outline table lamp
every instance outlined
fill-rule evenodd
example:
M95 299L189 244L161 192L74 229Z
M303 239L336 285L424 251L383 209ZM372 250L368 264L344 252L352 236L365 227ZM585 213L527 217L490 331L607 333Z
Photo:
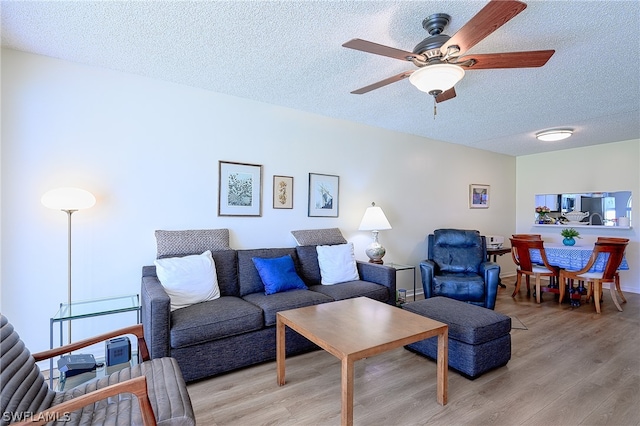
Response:
M52 209L61 210L67 213L68 217L68 302L69 316L71 316L72 286L71 281L71 266L72 262L71 247L71 216L75 211L92 207L96 201L95 197L90 192L78 188L64 187L49 191L42 196L41 201L44 206ZM68 342L72 343L71 334L71 321L68 321Z
M392 228L383 211L380 207L376 206L374 202L372 202L370 207L367 208L360 224L359 230L365 230L372 231L373 238L373 242L366 248L365 252L369 258L369 263L383 264L382 258L386 252L385 248L378 242L378 234L380 230L387 230Z

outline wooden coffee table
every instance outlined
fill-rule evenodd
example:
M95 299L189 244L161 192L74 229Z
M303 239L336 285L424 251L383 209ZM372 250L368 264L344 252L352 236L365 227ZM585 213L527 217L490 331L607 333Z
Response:
M437 374L437 401L442 405L447 404L448 332L448 325L365 297L360 297L278 312L277 316L277 381L280 386L285 385L285 326L289 327L341 360L341 373L342 389L341 400L342 408L341 421L342 425L353 425L354 362L360 359L373 356L424 339L438 335Z

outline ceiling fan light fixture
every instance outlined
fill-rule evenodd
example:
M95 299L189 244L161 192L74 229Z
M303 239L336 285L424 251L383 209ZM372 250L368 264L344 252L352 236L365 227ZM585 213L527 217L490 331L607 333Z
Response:
M451 64L435 64L422 67L412 73L409 78L410 82L417 88L422 91L427 93L434 92L443 92L451 88L464 77L465 71L459 66Z
M536 138L541 141L550 142L563 140L568 138L573 135L573 130L569 129L555 129L553 130L549 130L536 133Z

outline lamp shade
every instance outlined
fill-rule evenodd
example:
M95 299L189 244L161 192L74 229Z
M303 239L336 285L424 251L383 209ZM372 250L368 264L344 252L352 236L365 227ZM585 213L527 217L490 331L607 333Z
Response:
M94 196L89 192L82 189L70 187L64 187L49 191L42 196L41 201L44 206L48 208L62 210L69 210L73 211L90 208L95 204L96 200Z
M366 210L359 227L359 230L368 231L375 231L392 229L392 228L383 211L381 208L372 203L372 205L366 209Z
M464 77L465 73L464 69L459 66L450 64L434 64L422 67L412 73L409 78L410 82L421 91L431 94L435 91L436 93L443 92L451 88Z

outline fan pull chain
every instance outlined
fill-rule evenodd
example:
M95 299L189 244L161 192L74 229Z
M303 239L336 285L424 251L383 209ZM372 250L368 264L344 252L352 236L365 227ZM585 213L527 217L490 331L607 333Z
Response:
M436 98L434 95L433 100L434 98L433 105L433 116L434 120L436 119L437 111L437 105Z

